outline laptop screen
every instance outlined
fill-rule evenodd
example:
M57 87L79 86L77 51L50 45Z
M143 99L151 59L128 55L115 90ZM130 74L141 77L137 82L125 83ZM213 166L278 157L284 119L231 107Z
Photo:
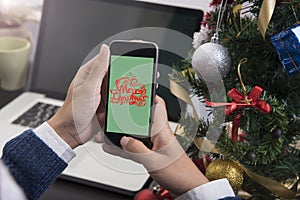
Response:
M194 32L199 30L203 12L199 10L188 9L142 2L127 0L45 0L41 25L38 46L32 76L30 87L31 91L43 93L52 98L64 99L69 85L74 76L88 54L98 44L104 41L108 44L112 39L141 39L157 43L161 49L158 62L170 67L182 60L184 56L178 56L164 48L169 37L167 32L160 28L165 28L183 33L192 38ZM159 68L160 73L160 77L158 81L162 86L158 88L157 93L165 99L170 120L174 121L178 120L180 109L178 100L172 95L168 89L168 74L172 70L165 68ZM118 33L142 27L160 27L159 30L146 34L137 31L132 31L124 35ZM192 41L179 44L181 49L186 52L185 57L192 48Z

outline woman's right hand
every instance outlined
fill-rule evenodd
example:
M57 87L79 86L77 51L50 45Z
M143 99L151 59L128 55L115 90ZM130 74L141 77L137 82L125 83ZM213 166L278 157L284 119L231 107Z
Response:
M168 122L166 108L164 100L156 95L153 121L151 131L151 138L153 145L152 149L147 148L142 142L133 138L124 136L121 140L122 149L105 144L103 146L104 151L110 154L133 160L134 161L143 164L151 176L156 182L176 196L180 195L198 186L208 182L207 178L205 177L186 154L174 135L170 127Z

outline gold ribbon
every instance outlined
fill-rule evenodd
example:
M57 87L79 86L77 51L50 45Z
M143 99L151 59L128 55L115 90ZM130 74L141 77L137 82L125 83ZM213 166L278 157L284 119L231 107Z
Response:
M235 161L241 168L250 178L264 187L273 193L283 198L287 199L291 199L295 198L296 194L296 193L285 187L280 183L276 181L269 178L264 177L253 172L245 167L240 163L236 161Z
M258 18L258 28L260 32L263 37L264 38L265 38L265 34L274 11L276 3L276 0L264 0L261 7Z
M238 4L234 6L232 10L233 13L235 14L239 14L241 12L242 8L242 4Z
M184 88L177 83L175 79L170 79L170 89L171 93L185 102L190 105L193 109L193 116L198 122L199 120L196 110L192 101L189 94L188 93Z
M300 195L300 185L299 176L296 174L295 173L295 177L291 179L288 179L281 183L285 186L285 187L291 190L296 193L296 197L299 193Z
M193 116L196 121L199 121L198 115L189 94L188 93L183 87L179 85L177 81L174 79L170 79L170 90L172 94L179 98L192 107L193 111ZM216 145L212 143L211 142L211 141L198 138L195 138L193 142L198 149L204 151L216 153L220 154L220 152L218 152L214 146ZM176 127L175 134L178 135L183 136L185 135L184 130L184 128L179 125L179 126ZM190 71L187 72L190 73Z
M215 144L214 144L209 140L201 138L194 138L194 141L193 141L195 145L200 151L201 148L201 151L214 153L218 154L222 154L215 148ZM179 125L178 125L175 130L174 133L176 135L182 136L184 137L186 135L183 127Z
M200 150L200 149L205 152L209 152L219 154L221 154L220 151L219 151L215 148L215 144L210 141L210 140L198 138L195 138L194 141L195 146Z

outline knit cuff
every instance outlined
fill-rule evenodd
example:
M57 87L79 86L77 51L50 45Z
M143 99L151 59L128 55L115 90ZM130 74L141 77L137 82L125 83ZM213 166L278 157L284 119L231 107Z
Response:
M43 192L48 188L67 166L67 164L50 148L37 136L36 136L32 130L28 130L6 143L3 150L3 154L2 158L3 162L7 165L17 182L24 190L29 200L30 199L38 199Z
M33 131L38 137L62 159L65 161L63 162L69 163L76 155L75 153L70 147L55 131L47 122L44 122L43 124L39 126L35 129Z

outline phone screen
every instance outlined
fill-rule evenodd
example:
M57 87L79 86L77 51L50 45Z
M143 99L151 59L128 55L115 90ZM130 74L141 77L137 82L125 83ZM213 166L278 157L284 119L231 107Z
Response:
M150 133L151 115L151 109L153 102L154 83L155 63L155 57L145 56L143 54L135 55L114 55L112 50L109 72L107 108L106 125L106 132L112 133L133 135L143 137L149 137Z

